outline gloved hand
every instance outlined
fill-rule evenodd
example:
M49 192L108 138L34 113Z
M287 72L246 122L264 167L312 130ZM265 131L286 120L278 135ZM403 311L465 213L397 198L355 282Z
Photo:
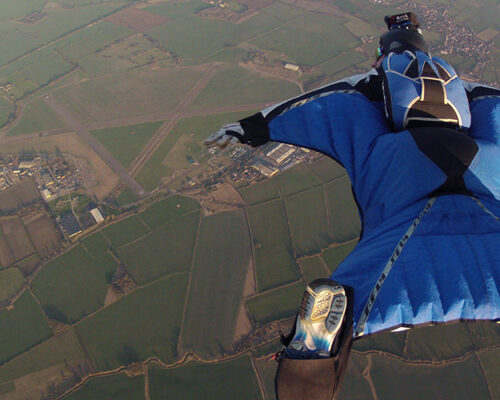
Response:
M229 144L246 143L245 134L242 127L240 123L232 123L223 126L220 130L205 139L204 144L209 146L214 144L221 148L225 148Z

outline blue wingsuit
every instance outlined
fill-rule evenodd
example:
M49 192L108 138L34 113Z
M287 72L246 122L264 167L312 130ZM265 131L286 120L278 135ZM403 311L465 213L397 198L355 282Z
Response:
M240 121L249 144L256 146L271 140L306 147L328 155L343 165L350 177L362 224L362 233L359 243L332 275L332 279L354 288L354 337L403 326L460 320L499 320L500 311L500 90L460 80L446 63L436 58L427 60L420 53L410 81L424 83L425 70L442 78L446 69L450 75L440 81L445 89L452 82L464 92L465 106L471 110L450 123L451 129L421 119L423 109L399 112L388 72L391 68L391 56L384 60L384 66L367 74L351 77L278 104ZM406 124L413 116L418 123L407 129L399 127L404 119ZM422 84L416 96L420 102L424 96ZM391 90L393 104L388 105L387 90ZM445 100L452 109L464 107ZM393 75L411 74L408 68ZM436 80L430 77L428 83L434 85Z

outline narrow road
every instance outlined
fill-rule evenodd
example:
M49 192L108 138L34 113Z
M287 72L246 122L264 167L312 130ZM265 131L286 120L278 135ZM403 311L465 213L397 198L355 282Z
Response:
M134 193L140 197L144 196L146 193L143 188L139 185L129 173L99 141L92 136L84 125L79 122L50 95L46 95L43 99L63 121L69 126L71 130L75 131L78 135L116 174L124 184L128 186Z

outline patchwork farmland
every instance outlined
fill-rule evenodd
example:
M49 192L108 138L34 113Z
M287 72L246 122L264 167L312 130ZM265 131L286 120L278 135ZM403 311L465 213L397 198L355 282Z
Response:
M201 142L225 123L239 120L271 104L369 68L384 16L409 5L399 0L386 5L367 0L302 1L274 0L210 2L206 0L37 0L1 1L0 40L0 162L9 154L62 154L79 167L87 185L72 197L81 203L65 202L65 211L95 203L106 212L106 221L67 241L59 235L53 210L42 207L39 189L28 178L0 195L0 399L105 399L223 398L274 399L273 382L276 364L267 360L280 349L279 332L290 328L304 288L311 279L328 276L357 244L361 225L345 169L331 159L303 149L294 149L295 158L258 171L258 164L271 148L253 149L242 147L207 149ZM439 326L377 335L355 342L340 400L355 398L500 398L497 372L499 324L486 323ZM490 0L478 0L476 8L465 0L422 0L411 3L416 11L432 17L432 8L447 9L439 16L448 28L466 27L484 46L471 46L466 55L451 51L443 56L469 79L496 83L500 77L498 3ZM423 27L432 47L440 44L445 37L432 26ZM479 53L487 47L487 57Z

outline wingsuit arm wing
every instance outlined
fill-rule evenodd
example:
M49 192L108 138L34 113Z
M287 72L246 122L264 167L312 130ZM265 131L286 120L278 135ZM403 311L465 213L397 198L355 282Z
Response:
M366 74L354 76L306 93L270 107L239 121L244 134L245 142L253 146L258 146L270 141L277 141L313 149L333 157L348 169L354 168L355 158L359 158L359 163L363 163L363 157L359 154L367 151L373 139L389 130L382 105L382 85L379 74L375 69ZM355 152L358 157L353 157Z

